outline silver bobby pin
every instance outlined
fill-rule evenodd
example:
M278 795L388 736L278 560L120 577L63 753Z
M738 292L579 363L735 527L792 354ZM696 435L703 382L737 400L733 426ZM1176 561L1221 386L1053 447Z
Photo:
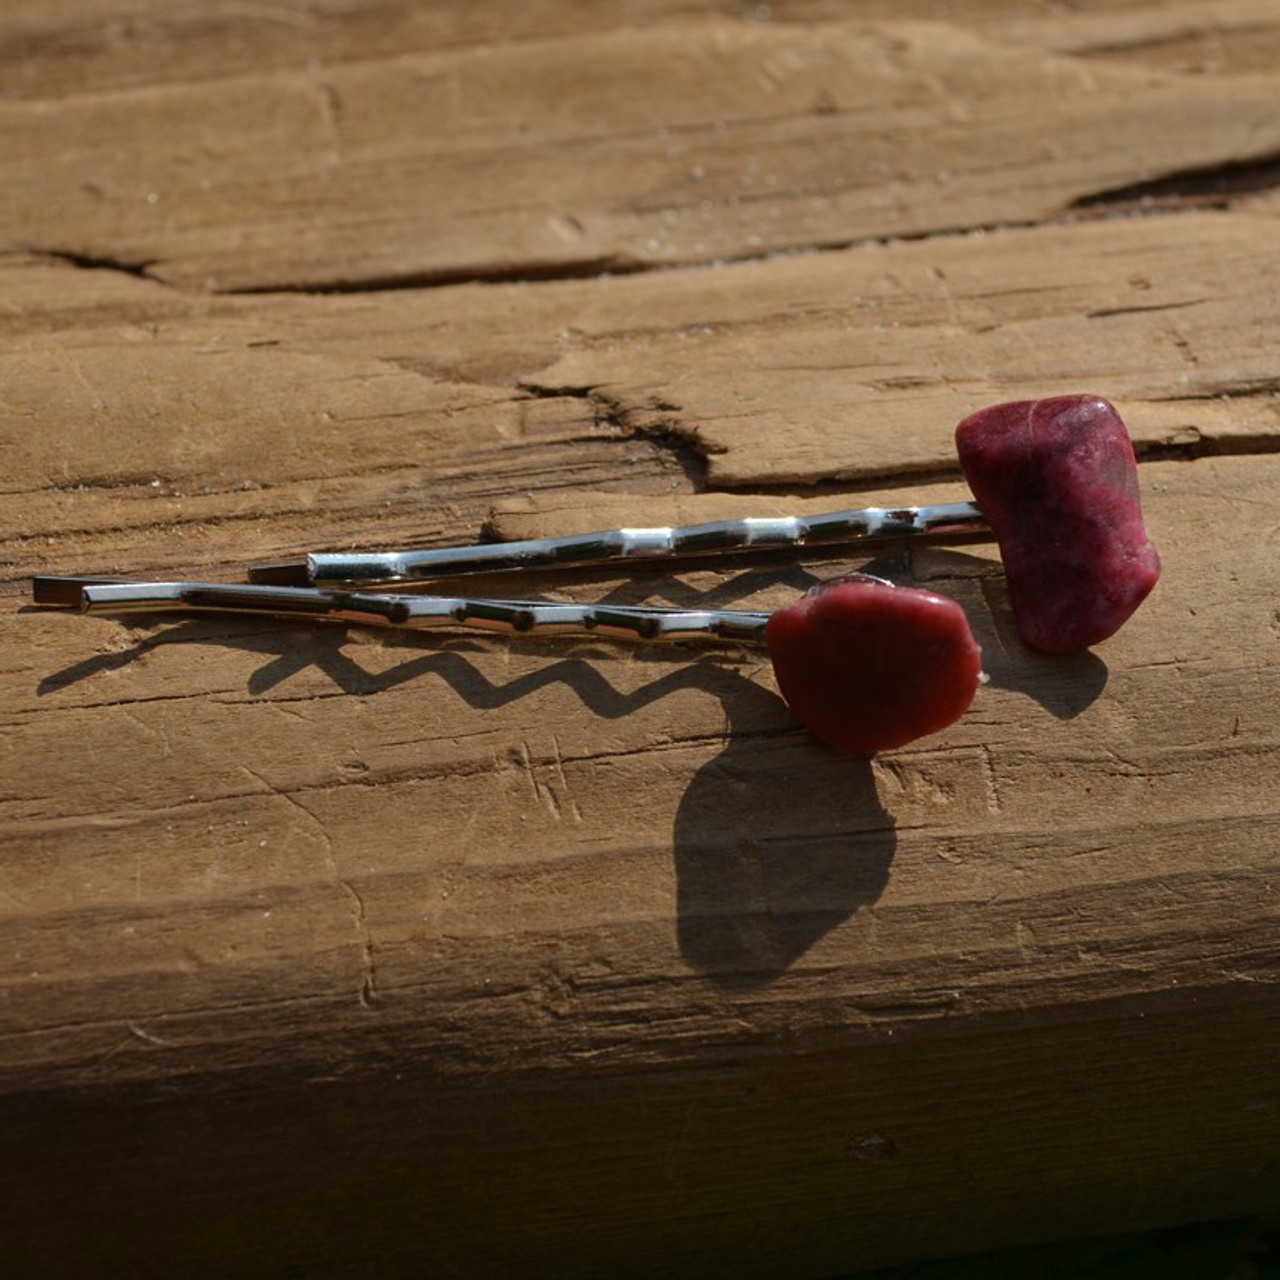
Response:
M321 587L406 583L474 573L576 565L630 559L655 559L718 554L751 549L799 548L812 545L943 534L961 534L986 530L988 525L980 509L970 501L927 506L849 510L805 517L749 518L678 527L625 528L573 536L410 551L374 553L329 553L309 555L306 561L257 566L248 570L251 582L281 585L304 582Z
M38 604L74 607L87 614L120 614L162 610L261 614L417 630L456 626L513 634L586 635L634 641L677 641L695 639L763 643L769 613L731 610L702 610L407 595L385 595L277 586L183 582L127 582L109 579L42 575L33 579L33 599Z

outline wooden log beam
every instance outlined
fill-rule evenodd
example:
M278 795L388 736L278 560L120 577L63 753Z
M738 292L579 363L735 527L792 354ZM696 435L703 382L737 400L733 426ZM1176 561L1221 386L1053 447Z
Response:
M22 1276L294 1274L806 1277L1059 1237L1275 1210L1280 1160L1277 987L1280 523L1274 89L1258 53L1276 39L1275 13L1252 2L977 6L964 22L938 22L930 5L775 4L770 23L725 6L664 2L642 28L606 5L288 4L265 8L83 2L15 6L0 20L1 116L12 146L0 198L0 891L0 1255ZM535 587L564 598L777 608L818 579L867 565L955 596L969 614L991 680L952 729L871 761L832 756L793 722L762 652L384 633L250 618L102 619L30 608L26 580L41 571L217 578L316 548L429 544L964 496L949 437L959 417L994 400L1079 390L1108 394L1128 419L1164 580L1130 625L1094 653L1047 659L1017 641L995 547L987 542L562 574ZM476 584L506 595L536 589L510 574Z

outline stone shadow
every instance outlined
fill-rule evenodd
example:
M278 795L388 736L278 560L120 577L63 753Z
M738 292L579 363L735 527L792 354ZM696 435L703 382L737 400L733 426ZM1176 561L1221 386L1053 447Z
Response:
M882 895L897 842L894 822L880 804L869 759L836 755L796 728L754 733L744 722L763 718L763 699L777 700L766 689L751 685L722 702L731 723L724 750L698 770L682 797L674 823L673 842L677 888L677 941L684 961L717 984L731 989L766 985L790 967L823 936Z

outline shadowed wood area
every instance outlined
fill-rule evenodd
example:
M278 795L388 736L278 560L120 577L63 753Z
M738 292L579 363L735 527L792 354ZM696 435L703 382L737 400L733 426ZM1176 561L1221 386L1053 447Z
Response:
M0 1255L16 1277L519 1277L822 1280L892 1263L1280 1210L1280 320L1280 10L1268 0L918 3L507 2L18 0L0 14L0 1144ZM248 617L89 617L30 605L37 572L242 581L246 566L328 549L411 547L967 497L951 438L957 420L991 402L1079 391L1108 396L1129 424L1163 581L1127 627L1093 652L1048 658L1019 642L995 545L982 539L474 579L476 593L774 610L822 579L864 567L954 596L966 609L990 680L951 729L866 761L831 754L795 723L761 649L388 632Z

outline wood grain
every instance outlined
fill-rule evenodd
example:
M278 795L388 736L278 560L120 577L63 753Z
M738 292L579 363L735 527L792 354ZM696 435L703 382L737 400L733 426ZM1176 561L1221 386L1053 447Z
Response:
M1279 1178L1280 430L1276 350L1275 11L1257 2L982 4L947 22L928 3L724 5L186 4L80 2L11 5L0 21L5 169L0 195L0 858L0 1248L22 1276L635 1276L789 1280L1082 1234L1275 1211ZM777 608L820 578L865 566L954 595L968 611L990 679L951 730L868 762L828 754L791 720L762 651L389 633L239 618L105 619L31 608L25 582L37 571L236 578L246 565L325 547L418 545L964 496L950 437L959 417L992 401L1077 390L1108 394L1129 422L1164 580L1130 625L1096 652L1049 660L1017 641L995 547L986 541L566 573L535 588L567 598ZM475 581L497 595L531 589L510 574Z
M437 0L429 6L404 4L402 0L328 0L323 4L286 0L267 6L232 4L192 7L165 0L10 0L0 57L0 97L27 100L69 97L85 91L116 92L151 86L211 81L244 74L247 61L262 71L296 71L301 65L336 66L414 54L632 30L640 26L712 17L786 26L843 21L938 20L934 0L784 0L765 6L730 0L648 0L641 6L609 6L578 0L532 6L516 0ZM1268 0L1112 0L969 0L960 20L965 28L990 40L1201 75L1272 70L1280 21Z
M372 62L228 76L213 81L0 105L13 184L5 230L9 248L122 264L173 284L225 291L290 288L318 289L651 268L1050 218L1089 197L1169 174L1274 158L1280 150L1272 77L1261 73L1197 77L1086 64L929 23L796 26L685 19L682 23L382 58Z

